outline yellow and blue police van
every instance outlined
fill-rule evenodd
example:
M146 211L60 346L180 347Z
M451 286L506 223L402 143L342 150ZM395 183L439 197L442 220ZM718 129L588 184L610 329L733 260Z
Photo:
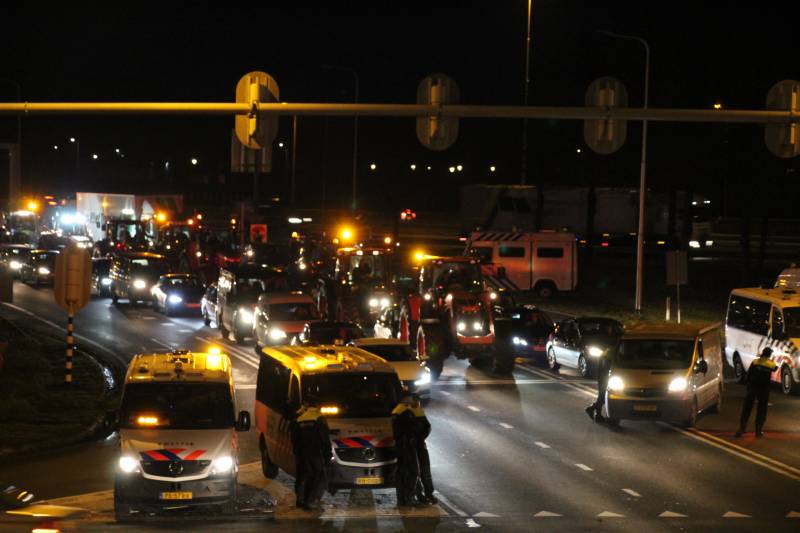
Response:
M402 386L394 369L382 358L357 347L334 345L314 346L276 346L261 349L255 403L255 415L264 476L275 479L279 469L295 477L295 460L291 437L291 427L301 406L315 402L328 424L331 443L331 464L328 487L332 490L343 488L378 488L395 486L397 456L395 450L391 414L402 397Z
M229 514L236 510L239 442L236 433L250 429L250 414L245 410L237 414L230 358L214 347L206 353L178 350L166 353L143 354L134 356L127 370L117 422L120 450L114 485L114 508L117 521L130 521L163 511L207 507Z

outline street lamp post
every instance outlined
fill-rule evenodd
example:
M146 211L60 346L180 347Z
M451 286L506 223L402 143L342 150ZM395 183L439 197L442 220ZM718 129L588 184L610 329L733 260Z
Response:
M357 114L354 118L353 152L352 175L352 210L355 210L357 206L357 191L358 147L358 118ZM338 70L351 73L354 79L354 103L359 103L359 92L360 80L357 72L353 69L348 67L332 65L324 65L323 68L330 70Z
M528 0L527 17L526 47L525 62L524 104L528 106L529 86L530 49L531 39L531 20L532 0ZM522 149L521 160L521 177L520 181L522 185L526 185L527 177L527 129L528 123L527 119L523 119Z
M646 182L646 155L648 124L647 120L643 120L642 145L640 164L639 213L637 240L636 263L635 311L641 314L643 294L643 271L645 216ZM642 38L636 36L619 34L602 30L602 34L615 38L636 41L644 47L645 53L644 96L643 109L648 109L649 84L650 50L648 43Z

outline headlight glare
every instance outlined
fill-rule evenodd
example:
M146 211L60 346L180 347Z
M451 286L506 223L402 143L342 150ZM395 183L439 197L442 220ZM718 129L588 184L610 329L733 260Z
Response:
M466 329L466 325L463 321L459 321L457 324L457 330L459 331L463 331Z
M231 456L225 455L217 458L212 461L212 470L216 473L224 473L229 472L233 468L234 462Z
M597 346L592 346L588 347L588 355L592 357L601 357L605 352L606 351Z
M183 301L181 297L177 295L170 295L168 298L169 303L175 304L179 304Z
M379 302L377 298L371 298L369 301L369 306L372 307L377 307L379 304Z
M418 387L430 384L431 379L430 374L430 370L426 367L424 372L418 379L414 381L414 385Z
M252 324L254 319L253 312L249 310L244 308L239 308L238 314L239 320L243 323L248 324Z
M621 392L624 388L624 382L620 377L616 376L610 376L607 387L610 391Z
M38 269L38 273L42 275L46 275L50 274L50 270L46 267L39 267Z
M391 303L389 299L385 297L380 299L380 306L383 308L389 307L390 303Z
M137 470L139 466L139 462L135 458L128 456L121 456L119 459L119 469L126 473L131 473Z
M145 280L141 279L135 279L133 283L133 287L140 290L145 289L147 284L146 284Z
M473 328L475 331L479 331L481 330L483 326L481 322L479 321L475 321L473 324Z
M286 332L279 328L274 328L270 330L269 335L271 339L276 341L284 339L288 338Z
M22 263L18 261L14 260L13 260L11 261L10 261L9 265L12 270L18 270L22 267Z
M101 283L103 286L107 286L111 284L111 279L107 277L105 277L101 279Z
M669 392L680 392L685 391L688 385L687 380L683 377L676 377L670 382L669 387Z

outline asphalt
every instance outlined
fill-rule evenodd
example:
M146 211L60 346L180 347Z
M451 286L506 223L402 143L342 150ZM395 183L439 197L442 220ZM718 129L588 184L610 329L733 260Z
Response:
M434 428L429 443L440 505L430 509L396 511L392 491L340 493L326 498L324 514L313 515L292 509L290 480L287 476L270 483L253 474L251 484L277 499L275 528L280 530L359 531L440 531L482 529L502 531L645 530L757 530L796 531L800 526L800 503L795 499L800 481L800 453L798 447L800 398L773 393L766 439L733 438L743 387L727 382L722 414L700 417L697 430L687 432L667 424L647 422L624 422L618 430L590 421L583 410L591 398L595 385L566 371L558 375L530 363L519 364L512 378L497 376L450 358L426 411ZM89 349L110 351L121 363L137 352L174 347L200 349L213 341L221 344L232 356L240 408L252 410L255 378L255 360L252 345L242 346L219 338L217 330L204 327L198 318L166 318L145 307L130 309L100 299L92 301L76 318L76 331ZM79 530L163 530L166 526L118 527L106 513L116 460L116 438L105 440L0 465L0 479L11 480L52 501L92 507L97 513L92 520L75 524ZM31 319L64 325L66 318L52 301L52 292L15 284L15 306L32 313ZM241 438L244 469L257 470L256 435L252 433ZM171 530L220 530L219 522L167 526ZM237 521L223 524L225 529L244 531L263 528L263 524ZM1 305L0 312L24 312Z

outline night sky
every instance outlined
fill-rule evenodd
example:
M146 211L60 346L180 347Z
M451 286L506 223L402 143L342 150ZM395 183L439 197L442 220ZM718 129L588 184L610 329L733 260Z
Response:
M444 72L459 82L462 104L522 104L527 2L519 1L395 3L393 9L360 6L323 9L261 10L206 9L198 4L166 9L143 6L111 9L0 7L0 45L5 52L0 77L20 82L23 99L31 101L231 101L237 80L249 70L265 70L278 80L282 100L301 102L353 101L353 77L347 72L323 70L325 64L348 66L359 73L361 102L413 103L418 82L430 72ZM726 108L763 109L767 91L778 80L800 78L796 32L798 9L783 3L758 2L758 8L742 8L719 2L631 2L568 2L534 0L530 100L531 105L582 105L587 84L599 76L612 75L626 83L632 105L642 105L644 55L640 45L597 35L599 28L645 37L651 46L651 107L707 108L719 100ZM125 188L136 182L178 188L190 174L226 175L233 118L73 117L31 117L23 120L24 186L32 192ZM521 121L462 120L459 140L445 153L430 152L417 143L412 119L361 119L359 169L367 197L393 192L392 188L424 187L428 179L449 188L471 182L519 182ZM653 188L689 187L714 197L724 175L741 188L765 178L782 187L793 185L795 163L774 159L764 147L762 127L656 123L650 127L649 175ZM530 182L547 186L584 184L630 186L637 184L641 126L630 124L627 144L614 156L593 155L584 145L581 122L531 121ZM297 171L302 204L318 205L321 179L326 179L328 206L344 206L348 199L352 151L352 119L302 118L299 122ZM283 154L277 151L268 184L278 192L285 183ZM81 139L81 173L75 178L75 150L64 142L73 135ZM13 140L16 121L1 119L0 142ZM17 99L13 85L0 82L0 101ZM408 164L434 166L430 174L411 173ZM289 141L291 120L283 119L279 139ZM453 163L463 163L465 172L449 176L445 169ZM127 155L124 161L113 158L117 146ZM188 164L191 156L200 159L196 169ZM370 162L377 162L378 171L369 173ZM490 163L498 166L497 174L488 173ZM164 162L173 165L165 177Z

